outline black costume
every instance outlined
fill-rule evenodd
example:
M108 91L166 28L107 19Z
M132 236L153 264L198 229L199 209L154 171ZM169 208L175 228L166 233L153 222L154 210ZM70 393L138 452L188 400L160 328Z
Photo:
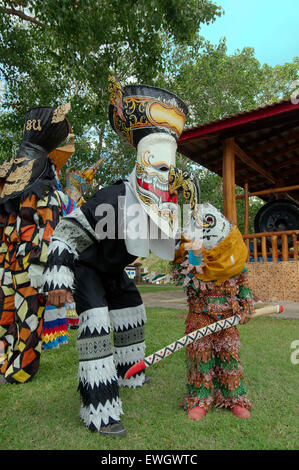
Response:
M118 384L134 387L144 384L144 371L128 379L124 379L125 372L135 363L144 359L145 345L144 341L145 309L138 291L123 269L139 256L147 257L150 250L162 258L170 260L174 258L175 243L173 226L177 209L177 197L169 194L168 176L170 167L174 165L178 138L184 126L187 110L183 102L175 95L164 90L144 85L123 87L111 76L109 90L110 94L109 118L113 129L137 150L137 163L127 181L120 182L98 191L88 202L60 221L53 236L49 251L48 266L44 274L44 292L65 289L73 292L79 317L78 345L79 361L79 388L82 400L81 417L88 428L106 432L102 427L114 424L114 429L121 425L122 404L118 394ZM114 333L114 349L110 338L110 324ZM152 221L157 235L151 236ZM167 236L162 238L162 230ZM133 216L137 210L138 217Z
M118 384L135 387L144 383L144 373L125 381L124 376L128 368L136 362L144 358L144 326L146 319L145 309L138 291L133 281L129 279L123 269L137 257L128 253L123 237L118 233L119 209L118 204L120 196L125 196L125 184L121 182L109 187L99 190L91 200L61 220L56 229L51 242L45 281L44 290L65 289L74 290L74 297L79 318L79 328L77 341L79 358L79 388L82 400L81 417L87 427L93 430L119 420L122 413L122 405L118 393ZM116 233L114 239L103 239L95 227L104 217L95 215L98 206L108 202L115 211L115 221ZM114 349L110 337L110 322L114 333Z

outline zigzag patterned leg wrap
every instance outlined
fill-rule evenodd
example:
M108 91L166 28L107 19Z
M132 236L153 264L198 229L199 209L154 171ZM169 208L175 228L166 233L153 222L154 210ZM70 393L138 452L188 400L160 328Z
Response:
M133 388L140 386L144 383L144 372L139 373L129 379L124 378L126 372L134 363L138 362L144 358L145 349L144 334L144 326L146 319L146 315L144 305L142 304L135 307L130 307L119 309L111 310L110 315L114 331L114 360L117 371L119 385Z
M80 415L85 425L92 430L99 430L102 425L106 425L120 420L120 415L123 414L121 401L119 397L117 375L113 358L113 350L110 337L110 325L108 307L100 307L87 310L80 315L77 345L79 357L79 389L82 401Z

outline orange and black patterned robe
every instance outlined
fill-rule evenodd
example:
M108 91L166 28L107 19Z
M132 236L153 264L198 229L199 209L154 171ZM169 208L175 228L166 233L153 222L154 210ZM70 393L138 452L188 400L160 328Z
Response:
M0 271L1 275L0 304L0 353L2 352L0 367L0 372L4 375L7 382L14 383L24 383L33 377L38 370L40 359L45 299L39 292L37 287L32 287L31 269L36 272L37 278L41 277L43 267L47 261L50 238L61 216L61 204L58 191L50 190L45 193L43 197L39 198L34 194L26 197L20 204L17 215L10 213L3 225L0 252Z

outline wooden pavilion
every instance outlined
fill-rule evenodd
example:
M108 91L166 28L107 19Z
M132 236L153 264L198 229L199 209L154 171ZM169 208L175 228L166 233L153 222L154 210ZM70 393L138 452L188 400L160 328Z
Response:
M244 239L249 249L247 264L250 274L250 281L257 296L266 301L273 300L282 300L299 301L299 277L298 244L299 230L267 232L248 234L249 197L258 196L266 202L275 194L285 196L299 204L299 103L294 103L290 100L283 100L276 103L214 121L184 130L179 140L178 151L200 165L221 176L223 180L224 213L231 222L237 224L236 198L243 198L245 204ZM235 196L235 185L245 188L243 195ZM291 237L293 246L290 247L288 241Z

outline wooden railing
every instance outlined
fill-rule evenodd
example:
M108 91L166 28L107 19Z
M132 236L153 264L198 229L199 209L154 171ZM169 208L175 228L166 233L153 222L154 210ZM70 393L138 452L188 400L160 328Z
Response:
M299 243L298 238L299 234L299 230L288 230L290 231L272 232L267 232L243 235L243 237L248 249L248 255L247 262L257 262L261 260L264 262L277 262L278 260L287 261L294 260L292 261L298 262L298 247ZM291 246L289 246L289 240L291 240Z

